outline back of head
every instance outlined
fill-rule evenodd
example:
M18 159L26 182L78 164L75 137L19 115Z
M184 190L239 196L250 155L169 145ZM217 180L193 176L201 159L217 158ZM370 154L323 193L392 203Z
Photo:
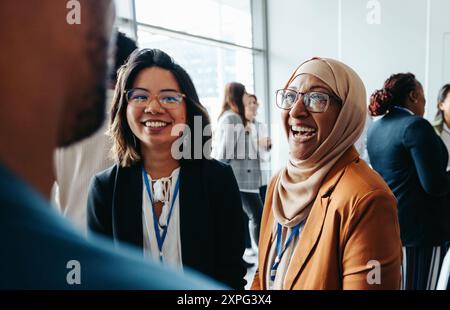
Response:
M369 112L371 116L378 116L386 114L393 106L404 106L409 94L417 88L417 82L414 74L410 73L399 73L392 75L386 80L382 89L377 90L371 95L370 99Z
M111 73L110 78L110 83L113 87L117 81L117 73L121 66L125 64L127 60L134 50L138 48L135 41L122 32L118 32L116 40L115 61L114 59L115 66Z

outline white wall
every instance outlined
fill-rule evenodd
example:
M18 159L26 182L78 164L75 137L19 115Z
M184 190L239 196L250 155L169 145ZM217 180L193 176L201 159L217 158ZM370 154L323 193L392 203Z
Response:
M267 0L268 26L269 86L271 95L277 89L282 87L293 71L301 62L313 56L329 57L339 59L354 68L365 82L368 96L375 90L381 88L384 81L391 73L412 72L424 86L427 102L426 117L431 120L436 112L436 99L439 88L450 80L450 0L271 0ZM272 166L275 171L284 165L287 159L288 149L285 136L282 130L279 113L275 105L273 96L271 102L271 118L273 143ZM380 20L376 20L376 9L370 4L379 3Z

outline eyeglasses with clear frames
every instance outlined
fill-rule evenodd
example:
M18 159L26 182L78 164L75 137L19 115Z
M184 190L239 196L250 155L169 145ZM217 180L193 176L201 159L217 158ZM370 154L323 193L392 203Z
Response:
M151 95L147 90L136 88L138 89L130 89L125 92L127 102L131 105L135 107L145 107L155 98L159 103L159 104L165 108L177 108L186 96L184 94L174 91L169 90L163 91L156 95Z
M276 91L276 105L280 108L286 110L290 110L297 101L299 99L299 95L303 97L303 101L306 108L309 112L318 113L322 113L326 111L330 103L330 98L334 98L339 104L343 101L335 95L331 95L326 93L313 91L311 92L297 92L293 90L287 89L281 89Z

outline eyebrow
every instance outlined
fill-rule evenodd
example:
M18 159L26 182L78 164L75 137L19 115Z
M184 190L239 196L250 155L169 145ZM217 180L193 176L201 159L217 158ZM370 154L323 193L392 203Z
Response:
M178 92L180 91L173 89L170 88L166 89L162 89L158 92L169 91L171 91ZM148 92L151 93L148 89L141 87L136 87L132 89L139 90L143 90Z
M316 91L322 90L323 91L327 91L325 92L329 93L333 94L333 91L324 87L325 86L311 86L313 87L309 88L307 92ZM295 91L296 91L298 90L291 87L288 87L288 89Z

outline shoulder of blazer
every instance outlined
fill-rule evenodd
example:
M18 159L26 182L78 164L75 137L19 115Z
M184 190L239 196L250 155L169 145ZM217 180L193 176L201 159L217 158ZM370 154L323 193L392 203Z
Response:
M219 161L215 159L206 160L206 158L203 162L203 171L204 175L209 181L215 183L213 184L220 183L218 184L226 183L229 179L230 175L234 176L232 169L230 165L224 162Z
M199 160L182 161L181 166L183 173L190 178L195 177L200 177L205 178L206 181L216 183L216 181L221 181L221 178L227 175L231 169L231 166L215 159L203 159Z
M103 184L110 184L114 183L114 180L116 176L117 172L120 168L119 165L116 164L96 174L95 175L94 177L97 182L99 182Z
M370 193L375 192L382 192L389 196L395 197L394 196L390 189L381 176L369 167L364 160L358 158L348 164L343 168L344 172L336 185L336 190L332 192L336 198L336 194L346 199L350 198L355 200L355 202Z
M123 183L127 184L127 179L134 179L134 176L137 172L139 164L135 164L129 167L121 167L118 163L109 168L96 174L93 179L94 184L95 183L96 187L100 186L103 190L111 193L113 197L115 189L118 184L120 178L122 185Z
M207 169L211 169L215 171L216 172L223 172L229 169L230 167L230 165L226 163L219 161L215 159L207 159L203 160L203 163Z

